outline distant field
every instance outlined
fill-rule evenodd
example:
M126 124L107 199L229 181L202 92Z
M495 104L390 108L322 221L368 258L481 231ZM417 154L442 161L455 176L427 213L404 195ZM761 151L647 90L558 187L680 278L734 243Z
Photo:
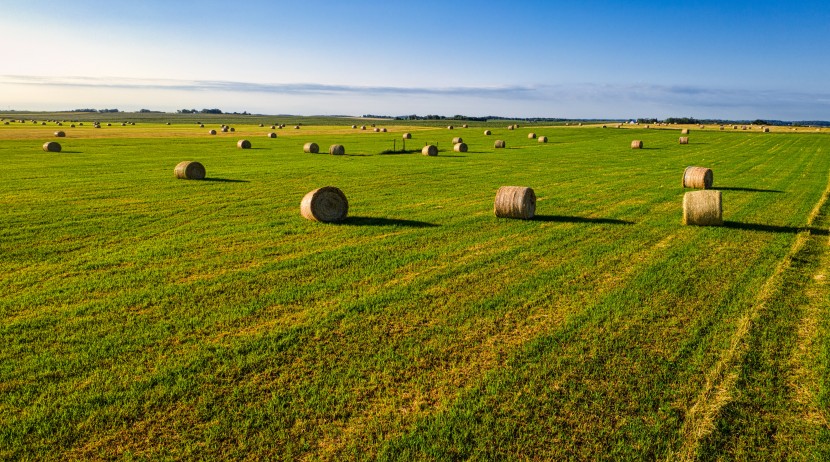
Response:
M101 128L12 123L0 129L0 459L76 459L491 460L608 459L613 460L830 459L830 336L829 237L830 135L806 129L742 130L691 127L690 145L678 145L679 127L560 126L489 124L410 123L273 117L286 128L197 115ZM688 164L711 167L724 203L724 227L681 227L681 175ZM336 185L349 197L349 219L340 225L303 220L298 205L306 192L325 185ZM492 211L495 192L502 185L531 186L539 199L533 221L496 219ZM207 181L174 180L173 167L182 160L198 160L206 166ZM439 156L380 153L401 147L401 133L412 132L407 150L438 143ZM346 156L303 154L307 142L345 145ZM468 153L452 153L451 138L461 136L470 148ZM46 154L40 145L55 139L64 152ZM223 122L235 127L235 133L206 134ZM386 127L387 134L350 128L351 124ZM545 145L527 137L529 131L550 138ZM237 149L236 140L250 139L254 149ZM632 138L644 140L643 150L629 149ZM492 149L496 138L506 140L507 149Z

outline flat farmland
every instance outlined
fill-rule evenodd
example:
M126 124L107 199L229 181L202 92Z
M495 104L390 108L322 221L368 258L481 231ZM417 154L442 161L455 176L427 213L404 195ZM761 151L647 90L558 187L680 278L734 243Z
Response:
M827 285L830 159L830 134L807 129L741 130L691 127L689 145L678 144L679 127L557 126L470 122L470 127L374 120L275 118L287 127L271 130L269 123L229 123L236 132L207 135L223 120L181 118L102 127L23 123L0 125L0 459L548 460L552 459L667 460L830 458L830 289ZM714 189L722 191L724 227L681 226L682 173L691 164L714 170ZM349 218L338 225L302 219L299 202L310 190L328 185L340 188L349 199ZM503 185L532 186L538 198L534 220L497 219L493 213L494 193ZM176 180L172 169L183 160L201 161L208 174L203 181ZM345 145L345 156L302 153L305 142ZM463 137L469 152L452 152L452 137ZM43 152L45 141L59 141L62 153ZM420 147L437 144L437 157L421 156ZM237 149L239 139L251 140L252 149ZM548 137L547 144L527 137L529 132ZM495 139L506 140L507 149L493 149ZM644 149L630 149L632 139L643 140Z

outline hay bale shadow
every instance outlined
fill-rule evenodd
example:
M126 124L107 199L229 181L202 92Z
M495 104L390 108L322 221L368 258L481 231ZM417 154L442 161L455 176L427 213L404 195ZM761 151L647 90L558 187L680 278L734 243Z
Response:
M724 221L722 226L726 228L753 231L789 234L795 234L804 231L808 231L815 235L822 236L826 236L830 235L830 231L813 227L804 227L782 226L753 223L746 223L730 221Z
M572 216L550 215L537 215L531 220L535 221L548 222L571 223L602 224L629 225L635 224L634 222L625 220L604 218L593 218Z
M781 193L785 192L780 190L764 189L751 188L741 187L714 187L711 189L715 189L725 191L753 192L760 192L777 193Z
M234 183L248 183L251 181L247 180L232 179L222 178L210 178L206 177L200 181L213 182Z
M399 219L395 219L374 217L350 216L338 223L341 224L355 226L398 226L416 228L421 228L438 227L439 225L431 223L413 220Z

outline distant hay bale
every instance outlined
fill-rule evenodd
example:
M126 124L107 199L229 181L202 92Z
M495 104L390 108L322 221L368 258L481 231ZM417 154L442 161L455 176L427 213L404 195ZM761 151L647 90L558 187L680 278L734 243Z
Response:
M251 142L248 140L244 139L237 141L237 147L241 149L250 149L251 147Z
M718 226L723 225L722 210L722 196L720 191L714 190L704 190L700 191L685 192L683 199L683 210L682 225L709 226Z
M462 128L468 128L468 124L464 124L463 123Z
M76 125L72 124L71 123L70 128L75 128L75 126Z
M529 138L527 139L535 139L537 135L535 133L531 132L532 133L528 133L527 137Z
M56 131L55 133L54 131L54 136L57 137L66 137L65 132L61 131Z
M210 129L208 133L211 135L216 135L217 133L215 129Z
M738 127L737 125L733 125L733 127L731 127L735 130L739 128Z
M713 182L713 173L711 169L705 167L689 166L684 171L682 182L682 188L711 189Z
M221 130L223 133L227 133L229 129L230 128L225 126L221 128Z
M602 125L603 130L604 129L607 128L607 125Z
M264 124L260 123L259 126L260 127L264 127Z
M484 133L485 136L490 136L492 134L491 130L485 130Z
M771 130L767 127L765 127L764 129L763 127L763 132L765 133L769 133L770 131Z
M387 128L383 127L385 128L381 128L381 132L385 133L387 132Z
M705 129L705 126L704 125L700 125L699 128L701 129Z
M126 123L122 123L121 126L126 126L127 124Z
M380 132L380 128L377 128L377 127L372 130L375 132Z
M684 129L681 130L681 134L687 135L688 133L689 135L689 129L684 128Z
M509 130L514 130L514 126L512 125L510 125L506 128Z
M309 220L327 223L332 222L338 222L343 220L347 217L348 211L348 201L344 193L339 189L332 186L321 187L306 194L303 198L300 205L302 216Z
M616 128L622 128L622 124L617 124Z
M548 140L547 136L539 136L538 138L538 142L541 143L547 143L548 141Z
M506 148L506 144L504 140L496 140L494 144L494 148L498 149L502 148Z
M643 142L640 140L633 140L631 143L631 149L642 149L643 147Z
M404 133L402 136L403 139L411 139L412 137L411 133Z
M276 129L276 125L271 125L270 128L271 129L273 130Z
M645 127L646 129L650 129L650 125L646 125Z
M52 141L43 144L42 149L47 152L61 152L62 148L60 144L56 142Z
M689 144L689 137L679 137L679 144Z
M294 129L300 129L300 125L296 125L295 124Z
M200 180L205 178L206 173L205 168L201 163L193 161L182 161L175 167L174 172L175 177L179 179L187 179Z
M352 129L356 129L358 127L356 125L352 125L351 127Z
M461 143L463 142L463 139L460 137L454 137L452 140L453 145L454 144Z
M534 190L528 187L514 186L501 186L497 192L494 203L494 213L496 217L503 218L531 219L535 216L536 200L536 196Z
M361 130L366 130L366 126L364 125L362 125L361 128Z
M200 128L204 128L204 124L200 124L199 126Z
M741 129L742 130L747 130L747 127L746 126L742 126Z
M277 138L277 134L273 132L272 132L267 135L268 138Z
M229 130L231 132L235 132L235 128L234 127L230 127Z
M171 123L169 122L167 122L166 125L171 125ZM108 126L111 124L107 124Z
M438 149L436 146L432 145L427 145L422 148L422 155L427 156L437 156L438 154Z
M111 123L109 123L105 124L109 127L111 126ZM169 123L168 124L169 126Z
M312 142L308 142L304 144L303 151L306 153L318 153L319 151L319 147L316 143Z
M343 145L337 144L335 144L330 146L329 153L332 155L345 155L345 149Z
M454 144L453 150L456 152L466 152L468 151L468 147L465 143L461 142Z
M512 125L514 126L514 129L518 129L519 127L519 125L517 124Z
M446 129L452 130L455 128L451 125L450 125L446 127L448 128Z

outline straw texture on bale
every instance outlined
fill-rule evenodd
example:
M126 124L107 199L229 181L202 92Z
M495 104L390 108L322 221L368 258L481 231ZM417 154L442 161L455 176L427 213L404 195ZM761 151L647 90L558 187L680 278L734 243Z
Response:
M485 130L484 133L485 136L488 136L492 134L493 133L489 130Z
M713 173L711 169L705 167L689 166L684 171L682 182L682 187L686 188L707 189L711 189L713 184Z
M538 136L535 133L531 132L532 133L528 133L527 137L529 138L527 139L534 139Z
M54 133L55 138L56 137L65 137L65 132L61 131L58 131Z
M429 156L437 156L438 154L438 149L436 146L432 145L427 145L422 148L422 155Z
M494 148L506 148L506 144L504 140L496 140L494 144Z
M319 147L316 143L312 142L308 142L304 144L303 151L306 153L318 153L319 151Z
M641 149L643 146L643 142L640 140L633 140L631 143L631 149Z
M260 127L264 127L264 124L260 123L259 126Z
M330 146L329 153L332 155L345 155L345 149L343 145L337 144L335 144Z
M536 195L532 188L517 186L501 186L497 192L494 203L494 212L497 217L504 218L532 219L535 215L536 203Z
M682 223L685 225L710 226L718 226L723 225L722 210L722 196L720 191L714 190L705 190L701 191L694 191L685 193L683 199L683 212Z
M237 143L237 147L241 149L250 149L251 147L251 142L248 140L242 139L244 140L239 140Z
M61 152L62 147L59 143L52 141L53 142L48 142L43 145L43 150L47 152Z
M456 152L467 152L468 148L466 144L462 142L461 142L454 144L453 150Z
M403 139L411 139L412 137L411 133L404 133L402 136Z
M277 138L277 134L273 132L272 132L267 135L268 138Z
M685 136L687 137L679 137L679 144L689 144L689 137Z
M346 218L348 211L348 202L346 196L340 189L330 186L320 188L316 189L306 194L301 201L301 215L309 220L323 222L336 222L341 221Z
M175 167L174 172L175 177L179 179L189 179L200 180L205 178L206 172L205 168L201 163L193 161L182 161Z
M452 140L453 145L454 144L461 143L463 142L463 139L460 137L454 137Z
M689 134L689 129L682 129L681 132L681 134Z
M210 135L215 135L217 134L216 130L212 129L208 131Z
M547 143L548 141L548 140L547 136L539 136L538 138L538 142L541 143Z

